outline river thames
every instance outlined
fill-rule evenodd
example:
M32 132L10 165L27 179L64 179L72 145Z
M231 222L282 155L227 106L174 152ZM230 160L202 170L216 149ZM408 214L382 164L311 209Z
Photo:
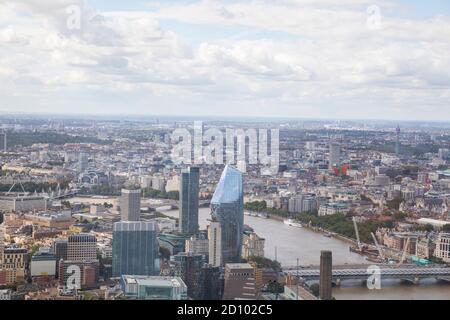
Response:
M319 264L321 250L331 250L333 254L333 264L337 265L350 264L370 264L364 257L349 251L349 244L339 239L326 237L322 234L314 232L305 228L299 228L288 226L279 221L249 216L245 216L244 223L251 227L260 236L266 239L265 246L265 257L279 261L284 266L296 266L297 258L302 266ZM421 281L421 285L408 285L395 280L383 281L381 290L369 290L358 281L344 281L339 288L334 288L333 293L336 299L384 299L391 300L400 299L404 300L433 299L450 300L450 285L439 283L431 279ZM199 208L199 224L201 229L206 229L210 215L210 208ZM164 211L167 216L175 217L179 216L178 210Z

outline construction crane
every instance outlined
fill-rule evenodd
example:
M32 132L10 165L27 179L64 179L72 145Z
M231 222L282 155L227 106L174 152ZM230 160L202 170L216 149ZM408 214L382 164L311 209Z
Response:
M376 238L375 234L372 231L371 235L378 251L379 253L380 258L383 260L385 260L384 252L383 251Z
M359 251L362 251L361 244L360 240L359 233L356 220L356 217L353 217L353 221L355 232L357 242L357 246Z
M404 246L403 252L400 260L397 266L401 266L404 262L406 258L408 247L409 249L410 239L409 237L408 237Z

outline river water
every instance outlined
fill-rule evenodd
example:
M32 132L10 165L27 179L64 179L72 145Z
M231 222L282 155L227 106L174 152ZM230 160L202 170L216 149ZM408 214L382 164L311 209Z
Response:
M253 228L258 235L266 239L265 246L265 257L272 259L276 259L284 266L295 266L299 258L299 264L303 266L320 264L320 250L331 250L333 255L333 264L341 265L346 264L371 264L363 257L349 251L349 244L339 239L326 237L307 229L288 226L282 222L270 219L264 219L256 217L245 216L244 223ZM450 284L442 284L430 279L421 281L421 285L414 285L400 284L398 280L383 281L381 290L369 290L358 281L343 281L339 288L334 288L333 294L338 299L368 299L385 299L389 300L402 299L406 300L433 299L450 300ZM206 229L210 215L210 208L199 208L199 224L201 229ZM163 213L174 218L179 216L178 210L170 210Z

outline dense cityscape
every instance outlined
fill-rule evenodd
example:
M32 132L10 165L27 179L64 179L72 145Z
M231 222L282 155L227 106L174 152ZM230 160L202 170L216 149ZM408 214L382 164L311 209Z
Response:
M204 119L201 124L203 132L234 130L232 155L227 148L224 163L210 163L205 159L208 142L203 138L201 158L190 163L174 161L173 149L181 142L173 133L180 129L193 133L197 122L187 118L129 117L26 115L1 116L0 152L0 300L287 300L376 299L449 299L450 259L450 137L448 124L436 122L414 122L327 120ZM244 149L246 161L252 148L251 129L259 131L279 129L279 157L275 172L263 164L235 161L235 154ZM379 280L372 283L370 270L378 270Z

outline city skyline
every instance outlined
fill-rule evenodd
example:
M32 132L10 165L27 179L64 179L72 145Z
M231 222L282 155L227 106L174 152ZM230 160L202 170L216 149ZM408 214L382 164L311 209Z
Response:
M214 116L233 114L240 116L371 119L448 120L449 74L448 54L449 4L436 0L427 3L386 0L375 5L365 0L351 0L338 7L326 1L255 1L250 4L243 1L168 1L163 4L152 1L140 1L123 4L100 1L60 1L57 5L39 1L30 1L20 4L7 0L0 4L5 25L0 30L1 56L0 73L3 101L1 111L29 112L38 109L43 112L69 112L123 114L124 109L131 114ZM81 16L80 29L68 29L66 21L71 16L65 11L69 5L79 5Z
M447 129L435 125L391 122L330 122L281 122L277 141L280 163L269 175L262 164L248 164L244 173L230 165L203 162L190 169L188 164L176 162L173 152L181 141L170 137L176 129L192 130L193 122L166 119L106 121L102 119L59 119L40 117L11 117L0 120L7 137L6 149L0 154L0 222L0 285L18 285L17 289L0 289L0 297L56 300L68 299L145 300L168 299L220 300L248 298L256 300L401 299L448 299L448 288L441 282L450 272L450 136ZM273 121L254 122L222 120L205 122L205 129L218 132L227 127L249 132L277 124ZM331 251L334 259L324 259L320 269L320 252ZM241 149L235 140L234 156L238 155ZM211 150L211 141L204 141L204 150ZM358 279L368 279L367 286L360 286ZM413 289L399 280L407 280L414 284ZM30 283L37 291L29 289L24 283ZM185 224L183 210L190 223Z

